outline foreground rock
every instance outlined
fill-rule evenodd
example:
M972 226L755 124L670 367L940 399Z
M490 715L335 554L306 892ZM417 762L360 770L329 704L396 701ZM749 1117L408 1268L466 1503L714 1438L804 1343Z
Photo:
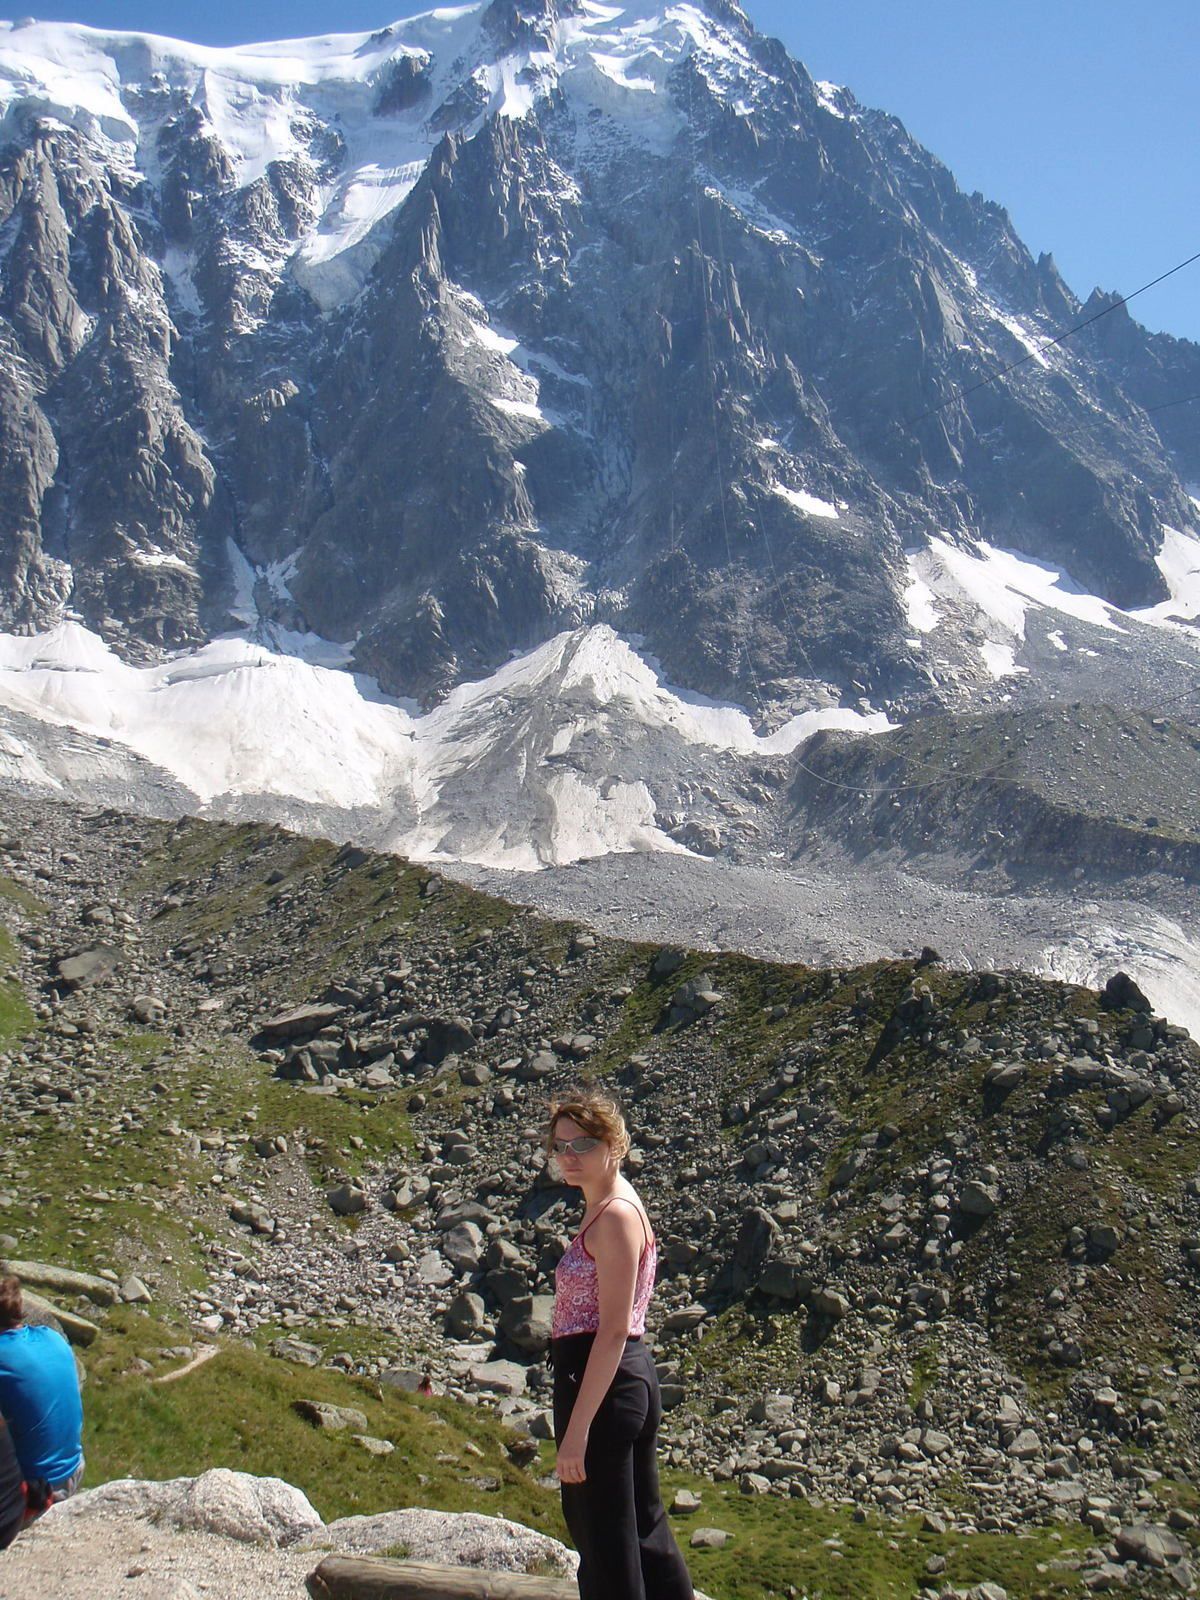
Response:
M197 1477L164 1481L120 1480L85 1492L53 1509L6 1553L0 1572L0 1600L89 1600L116 1595L167 1600L196 1600L204 1593L224 1600L298 1600L321 1551L370 1556L403 1545L415 1560L508 1573L549 1572L570 1578L578 1564L575 1554L556 1541L506 1519L474 1513L448 1513L412 1508L369 1517L352 1517L326 1525L301 1491L282 1481L216 1468Z
M215 1467L198 1477L162 1481L118 1480L87 1491L53 1509L6 1553L0 1572L0 1600L88 1600L115 1595L170 1600L198 1600L207 1593L223 1600L298 1600L321 1555L370 1557L402 1547L411 1562L505 1574L535 1574L570 1581L579 1558L561 1543L511 1520L473 1512L453 1513L416 1508L341 1519L326 1526L303 1492L282 1481Z

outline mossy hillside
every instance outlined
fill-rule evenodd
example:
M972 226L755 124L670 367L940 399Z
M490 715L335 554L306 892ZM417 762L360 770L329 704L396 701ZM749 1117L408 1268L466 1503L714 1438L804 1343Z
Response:
M4 1048L32 1031L36 1019L25 995L24 989L18 978L6 975L0 979L0 1048ZM0 923L0 970L10 971L17 960L17 951L11 933Z
M873 1129L890 1123L893 1138L844 1189L838 1217L824 1219L826 1243L853 1248L874 1225L874 1206L906 1168L926 1160L969 1128L977 1162L1031 1160L1055 1145L1054 1104L1044 1096L1050 1068L1031 1061L1025 1085L995 1106L982 1089L989 1053L965 1061L952 1046L956 1035L1028 1027L1032 1019L1008 996L981 999L974 977L897 961L831 973L761 962L747 956L691 952L674 974L653 977L654 947L604 941L583 982L572 981L570 925L541 922L421 869L253 825L230 827L190 822L159 830L157 846L142 861L137 883L150 895L173 893L152 925L168 950L215 943L238 973L271 990L279 1004L316 998L330 977L351 982L367 962L401 958L410 944L442 951L450 969L485 933L513 933L512 951L563 974L537 1019L547 1035L594 1030L600 1045L581 1070L605 1076L637 1054L715 1084L722 1116L737 1097L748 1099L785 1064L793 1080L771 1109L823 1098L836 1112L837 1141L798 1182L826 1201L840 1161ZM183 1105L165 1068L157 1091L162 1110L231 1131L239 1124L302 1136L320 1183L406 1151L409 1133L395 1097L316 1096L273 1079L232 1039L204 1064L211 1081L197 1085L195 1067L183 1070ZM1064 1227L1018 1187L1005 1214L965 1241L959 1283L1000 1268L998 1258L1017 1251L1020 1282L983 1290L992 1327L1030 1374L1042 1359L1030 1345L1041 1295L1061 1271ZM1162 1131L1146 1109L1107 1133L1094 1123L1082 1136L1098 1148L1074 1209L1092 1220L1110 1220L1141 1180L1170 1196L1195 1158L1195 1132L1181 1121ZM1099 1012L1092 992L1033 984L1035 1022L1052 1016L1060 1031L1085 1021L1102 1029L1101 1044L1117 1044L1118 1021ZM876 1062L871 1055L914 978L929 988L937 1025L927 1036L907 1032ZM674 989L704 969L724 998L717 1011L693 1028L663 1027ZM1152 1269L1141 1293L1147 1351L1169 1348L1168 1298ZM471 1096L451 1080L442 1107L449 1113ZM723 1154L736 1155L740 1133L713 1129ZM287 963L280 961L279 928L298 918L286 935ZM1101 1354L1107 1338L1103 1314L1096 1321ZM1073 1096L1074 1111L1088 1113L1086 1097ZM305 886L317 890L289 903L288 896ZM131 1038L129 1052L150 1048Z
M1090 1360L1110 1364L1115 1375L1178 1355L1171 1253L1155 1220L1155 1205L1178 1206L1187 1180L1200 1170L1200 1135L1186 1116L1163 1123L1150 1102L1109 1127L1103 1119L1105 1096L1097 1089L1051 1094L1052 1064L1025 1053L1047 1027L1072 1050L1086 1046L1096 1055L1120 1051L1127 1018L1103 1011L1091 990L1021 981L985 999L974 976L908 963L879 963L832 975L758 964L746 957L694 957L672 980L642 980L631 1001L639 1016L636 1042L653 1053L670 987L702 963L725 998L719 1014L700 1025L724 1060L723 1102L752 1094L785 1064L795 1081L770 1103L771 1114L827 1094L837 1109L841 1132L816 1171L796 1174L797 1183L832 1201L835 1174L865 1136L887 1124L890 1138L844 1186L823 1229L825 1244L854 1255L880 1230L878 1201L904 1184L908 1172L968 1140L975 1169L994 1165L1006 1175L1004 1205L985 1225L965 1228L950 1289L959 1310L985 1319L1001 1351L1046 1399L1061 1395L1074 1376L1046 1355L1046 1296L1068 1281L1067 1234L1072 1225L1115 1224L1129 1239L1111 1263L1089 1262L1075 1299L1074 1331ZM870 1060L895 1008L916 981L930 990L934 1021L928 1029L906 1030L876 1063ZM1007 1097L993 1097L985 1086L986 1070L999 1054L1024 1061L1027 1076ZM751 1349L736 1341L719 1355L705 1337L706 1358L735 1380ZM998 1040L994 1048L964 1057L956 1045L967 1037ZM1055 1155L1068 1140L1083 1157L1082 1171L1059 1161ZM762 1319L749 1319L746 1332L753 1342L763 1337ZM777 1327L803 1313L784 1311L771 1319ZM735 1131L737 1140L755 1137L753 1127ZM1055 1203L1048 1205L1045 1184L1053 1182ZM635 1041L627 1027L622 1046Z
M1192 884L1200 874L1200 845L1195 798L1200 777L1200 741L1188 721L1141 710L1090 705L965 715L939 714L913 720L902 730L864 744L831 734L817 740L793 789L793 824L800 852L817 838L835 837L856 854L921 862L927 874L952 883L979 872L993 890L1023 881L1042 889L1072 869L1099 885L1161 873Z
M489 1413L446 1397L424 1397L324 1368L299 1368L248 1342L221 1342L217 1356L174 1382L151 1382L185 1364L176 1350L191 1342L185 1324L118 1306L106 1317L103 1335L87 1356L85 1453L92 1483L123 1476L158 1478L195 1475L216 1464L286 1480L304 1490L325 1519L415 1505L505 1514L559 1538L564 1533L557 1499L511 1462L502 1447L511 1436ZM292 1407L301 1398L354 1407L367 1415L367 1433L397 1446L387 1458L370 1457L345 1431L323 1432L305 1421Z
M911 1376L908 1395L910 1406L915 1408L931 1389L936 1385L940 1371L938 1343L937 1338L931 1338L919 1348L911 1364Z
M250 974L271 970L280 1002L309 998L330 980L345 981L386 946L402 957L407 934L418 931L422 940L440 939L462 950L485 930L501 931L518 913L515 907L392 856L375 856L259 824L229 825L185 822L163 831L156 848L147 854L132 888L143 893L162 892L165 904L154 922L160 938L201 947L209 942ZM286 970L279 970L271 940L298 891L320 891L304 898L303 942L293 945ZM553 925L542 925L542 938L551 938Z
M412 1146L412 1130L401 1102L346 1089L335 1095L307 1094L268 1075L246 1046L235 1040L198 1046L146 1031L117 1037L107 1048L111 1058L125 1064L88 1101L86 1121L42 1118L12 1130L0 1150L0 1189L12 1192L14 1204L0 1210L0 1229L17 1237L28 1254L94 1269L111 1266L163 1272L176 1287L198 1287L205 1277L197 1248L222 1219L230 1201L270 1176L252 1143L262 1133L283 1137L302 1154L316 1185L339 1182L381 1162L403 1161ZM214 1184L218 1165L229 1152L242 1157L238 1176ZM193 1129L222 1143L196 1153L180 1129Z
M1200 742L1191 723L1146 709L1093 703L1068 707L1001 708L985 713L943 713L912 719L901 729L876 737L868 748L836 735L824 737L808 765L835 764L846 782L864 789L885 788L888 807L894 799L902 812L918 816L925 812L968 809L976 803L972 791L1014 793L1024 791L1087 818L1137 830L1164 841L1196 843L1200 838L1194 804L1188 804L1200 771ZM1077 759L1064 763L1064 741ZM826 803L839 805L834 795Z
M28 917L36 918L45 914L46 908L45 903L26 886L5 875L0 874L0 899L17 908Z
M1136 1218L1156 1206L1174 1206L1193 1151L1191 1125L1180 1117L1161 1126L1147 1107L1109 1129L1097 1122L1098 1090L1047 1096L1054 1068L1032 1048L1048 1027L1072 1054L1089 1026L1093 1056L1121 1052L1129 1018L1100 1013L1095 994L1022 978L992 990L977 977L901 961L827 973L693 951L670 977L653 979L654 947L598 939L580 955L569 927L514 912L502 923L493 906L419 869L399 927L377 901L387 874L377 859L320 847L317 872L306 840L230 829L237 848L190 879L164 856L142 906L145 964L178 960L186 994L204 993L204 963L230 950L230 969L208 990L226 995L215 1019L160 1036L128 1031L103 1046L122 1065L124 1095L102 1100L82 1155L112 1157L107 1204L87 1199L76 1216L62 1193L55 1239L69 1253L87 1232L119 1249L143 1230L151 1246L105 1261L98 1250L83 1264L137 1266L158 1251L174 1256L182 1288L204 1283L209 1244L229 1240L226 1203L269 1167L288 1183L300 1141L315 1180L390 1160L405 1125L368 1143L362 1130L386 1126L405 1094L373 1098L351 1090L320 1096L279 1080L247 1049L256 1019L270 1007L317 999L330 978L353 987L412 952L421 1007L455 1009L479 981L489 1009L506 989L535 997L521 1041L591 1032L599 1044L581 1070L622 1073L631 1054L645 1054L651 1071L628 1079L634 1106L648 1093L654 1167L688 1188L684 1210L725 1193L743 1155L775 1115L795 1105L817 1138L789 1141L787 1194L802 1210L785 1248L812 1241L823 1280L847 1288L855 1302L842 1334L814 1347L804 1316L752 1292L675 1349L686 1373L698 1362L738 1394L782 1387L800 1395L824 1371L846 1383L837 1355L877 1329L903 1386L912 1378L938 1411L954 1402L952 1376L930 1352L930 1328L906 1322L900 1303L914 1260L879 1262L872 1249L881 1198L963 1138L975 1165L994 1153L1004 1174L1002 1210L963 1240L959 1261L938 1279L952 1290L950 1316L981 1323L1029 1381L1071 1381L1021 1341L1044 1320L1040 1294L1066 1270L1062 1206L1063 1141L1089 1157L1077 1203L1137 1234ZM170 1123L226 1136L221 1149L192 1152L172 1175L182 1186L176 1196L145 1175L119 1182L122 1148L149 1139L164 1170L172 1158ZM688 1027L664 1024L674 989L704 969L723 998L714 1011ZM312 1327L326 1358L341 1351L364 1363L388 1358L387 1338L336 1324ZM1026 1080L999 1105L984 1092L983 1072L998 1052L1024 1061ZM892 1124L889 1144L872 1146L866 1164L835 1190L831 1181L840 1159L885 1119ZM900 1028L882 1054L877 1047L917 983L929 986L930 1014ZM294 1127L290 1154L259 1167L251 1139ZM1150 1351L1176 1351L1166 1324L1150 1338L1138 1327L1126 1341L1132 1363ZM423 1139L433 1138L456 1109L453 1089L418 1116ZM226 928L195 943L186 919L217 906ZM284 894L268 913L237 890L245 877ZM1119 1301L1120 1283L1088 1262L1085 1290ZM198 847L192 825L158 831L158 850ZM1019 1212L1036 1174L1053 1185L1054 1205ZM968 1514L980 1513L979 1493L947 1473L943 1499L961 1494ZM726 1205L712 1243L718 1258L731 1242L739 1214ZM501 1036L478 1044L472 1057L497 1063L516 1043ZM308 944L332 929L353 942L310 959ZM788 1522L788 1540L768 1553L792 1563L804 1525ZM188 1225L178 1241L152 1230L186 1206ZM1014 1269L1013 1231L1027 1233L1033 1257ZM1152 1251L1142 1273L1156 1293L1166 1281ZM678 1114L654 1122L655 1100L662 1094ZM790 1513L796 1503L771 1496L767 1515ZM254 1335L257 1351L283 1325L277 1322ZM984 1049L965 1055L960 1034L981 1039ZM232 1150L242 1157L233 1177L220 1171ZM829 1567L849 1574L846 1558L826 1552ZM147 922L168 890L179 899ZM758 1505L730 1488L730 1507ZM332 1238L353 1226L327 1217ZM118 1238L111 1219L135 1213ZM860 1571L853 1593L874 1593ZM1123 1329L1116 1320L1105 1335L1114 1345ZM734 1556L730 1593L743 1575ZM33 1116L32 1131L60 1119Z

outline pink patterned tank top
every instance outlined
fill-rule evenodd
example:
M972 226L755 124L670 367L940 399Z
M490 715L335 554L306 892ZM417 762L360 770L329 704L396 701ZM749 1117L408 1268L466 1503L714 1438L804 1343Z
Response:
M557 1265L555 1275L555 1297L551 1334L552 1338L597 1331L599 1324L599 1307L596 1265L584 1242L584 1234L596 1219L595 1216L572 1241ZM645 1330L646 1313L655 1281L657 1260L656 1241L652 1235L645 1240L638 1264L629 1330L630 1336L641 1336ZM597 1213L597 1218L613 1199L626 1199L615 1195Z

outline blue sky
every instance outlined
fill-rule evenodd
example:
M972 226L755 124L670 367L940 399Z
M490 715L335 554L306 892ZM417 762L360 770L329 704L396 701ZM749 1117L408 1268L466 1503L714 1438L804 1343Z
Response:
M779 36L816 76L845 84L864 102L891 111L953 170L960 184L1005 204L1032 251L1051 250L1067 282L1084 299L1095 284L1127 294L1200 248L1200 3L1189 0L997 0L742 0L756 27ZM250 5L221 0L186 8L176 0L31 0L39 19L65 18L101 27L143 29L218 44L376 27L429 6L399 0L272 0ZM1200 340L1200 266L1199 262L1136 300L1130 311L1148 326Z

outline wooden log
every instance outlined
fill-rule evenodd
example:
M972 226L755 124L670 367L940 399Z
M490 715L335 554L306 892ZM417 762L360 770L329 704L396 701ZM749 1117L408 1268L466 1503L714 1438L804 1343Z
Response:
M312 1600L578 1600L578 1586L573 1579L549 1578L439 1564L337 1555L327 1556L307 1578L307 1591Z

